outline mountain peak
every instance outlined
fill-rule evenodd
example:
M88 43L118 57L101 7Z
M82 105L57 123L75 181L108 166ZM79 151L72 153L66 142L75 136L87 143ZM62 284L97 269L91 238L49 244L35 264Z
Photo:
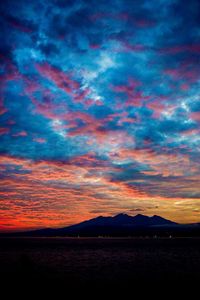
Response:
M168 228L173 228L178 224L176 223L156 215L154 215L151 217L140 214L134 215L136 216L131 216L125 213L120 213L112 217L110 216L98 216L95 218L78 223L67 227L55 229L47 229L37 230L26 234L29 235L37 236L47 235L51 236L56 235L60 236L71 235L84 235L88 236L111 235L131 235L138 232L136 230L154 230L161 229L168 230Z
M130 217L130 216L124 213L120 213L116 215L112 218L117 218L126 217Z
M150 222L151 220L152 225L167 225L172 224L170 225L174 224L178 224L174 222L169 220L157 215L152 215L154 216L150 217Z
M142 214L138 214L133 217L148 217Z
M145 215L141 214L138 214L132 217L135 219L147 219L145 220L149 219L149 217Z
M100 234L107 232L112 232L118 230L129 230L127 231L134 230L140 228L144 229L146 228L163 226L167 226L174 225L174 223L159 216L155 215L151 217L140 214L134 215L136 216L131 216L125 213L120 213L112 217L106 217L100 216L78 224L71 226L71 232L91 232L91 234L94 234L94 232Z
M162 217L157 215L154 215L150 218L161 218L164 219Z

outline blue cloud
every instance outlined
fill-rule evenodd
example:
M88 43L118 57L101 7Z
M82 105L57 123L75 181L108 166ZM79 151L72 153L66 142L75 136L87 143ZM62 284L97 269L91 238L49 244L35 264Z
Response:
M60 161L89 153L102 155L108 164L114 164L111 153L118 153L125 149L145 149L160 154L165 149L169 154L175 150L181 155L188 155L192 165L197 159L199 152L199 119L192 113L198 113L200 109L199 103L200 39L199 30L200 16L199 1L192 0L189 4L180 0L130 1L67 1L59 0L28 2L22 0L18 1L7 1L0 5L1 17L0 73L1 87L0 119L1 123L0 136L1 140L0 153L37 160L51 159ZM113 175L113 180L127 181L132 179L145 180L144 190L153 193L166 195L166 191L158 190L151 186L152 179L157 183L164 179L161 175L144 175L142 171L153 171L149 162L137 162L137 167L124 164L123 169L118 175ZM180 192L179 195L183 196L185 192Z

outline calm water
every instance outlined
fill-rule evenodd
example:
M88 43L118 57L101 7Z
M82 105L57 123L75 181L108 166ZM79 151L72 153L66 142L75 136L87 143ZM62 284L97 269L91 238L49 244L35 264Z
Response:
M0 238L0 273L2 278L36 281L46 280L51 281L58 281L70 286L80 286L89 284L96 285L127 285L131 282L151 282L155 284L162 281L167 282L196 281L200 281L200 239L121 239L89 238Z

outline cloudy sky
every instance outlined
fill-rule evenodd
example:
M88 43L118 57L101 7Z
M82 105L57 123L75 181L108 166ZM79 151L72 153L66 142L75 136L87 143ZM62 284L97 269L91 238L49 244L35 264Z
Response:
M185 1L175 0L44 0L33 1L18 0L5 0L0 3L0 172L0 230L9 230L64 226L100 215L108 216L123 212L133 215L139 213L150 215L157 214L181 223L200 221L200 101L199 97L200 61L200 2L196 0Z

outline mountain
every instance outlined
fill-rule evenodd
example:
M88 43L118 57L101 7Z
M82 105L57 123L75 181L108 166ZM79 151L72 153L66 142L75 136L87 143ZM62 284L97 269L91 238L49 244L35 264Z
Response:
M192 224L179 224L166 219L159 216L155 215L151 217L140 214L134 216L130 216L122 213L112 217L105 217L101 216L88 220L82 222L74 225L62 228L55 229L49 228L25 232L20 232L9 234L1 234L1 235L14 236L32 236L37 237L60 236L84 236L88 237L107 236L114 236L118 237L125 236L181 236L200 236L200 223Z
M135 216L130 216L126 214L121 213L113 217L104 217L100 216L96 218L86 221L80 223L66 228L68 230L81 229L85 228L98 227L146 227L152 226L169 225L175 225L176 223L155 215L151 217L139 214Z
M122 213L112 217L105 217L101 216L70 226L62 228L54 229L49 228L31 231L12 234L12 235L23 236L106 236L134 236L153 235L167 233L169 236L169 231L180 226L179 224L155 215L151 217L146 216L141 214L135 216L131 216Z

